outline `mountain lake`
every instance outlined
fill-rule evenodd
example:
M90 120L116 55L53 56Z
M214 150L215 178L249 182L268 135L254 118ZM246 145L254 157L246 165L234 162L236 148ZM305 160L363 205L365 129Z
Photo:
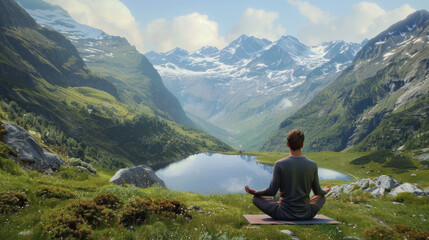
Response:
M266 165L256 162L254 156L242 155L227 155L215 153L202 153L196 154L157 170L156 175L161 178L169 189L173 190L198 193L203 194L217 194L240 193L245 193L244 186L247 185L252 188L258 190L264 189L269 186L271 179L273 170L273 166ZM320 180L331 179L352 180L348 175L328 169L320 168L318 170Z

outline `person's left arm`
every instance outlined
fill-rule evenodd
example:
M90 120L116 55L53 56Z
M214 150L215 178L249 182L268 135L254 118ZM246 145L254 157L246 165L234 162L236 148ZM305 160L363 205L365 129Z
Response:
M318 168L316 164L316 168L315 170L313 182L312 184L312 188L314 195L325 195L330 190L330 186L329 185L329 190L326 187L325 190L322 190L320 186L318 174ZM327 189L328 191L326 191Z

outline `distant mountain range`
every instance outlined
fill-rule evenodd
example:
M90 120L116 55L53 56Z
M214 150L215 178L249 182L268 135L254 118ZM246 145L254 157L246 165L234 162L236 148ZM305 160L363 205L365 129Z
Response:
M224 130L223 136L219 136L219 132L207 130L212 134L231 144L244 149L254 149L265 140L267 136L275 130L282 119L296 111L301 106L308 101L350 64L357 52L361 48L361 44L341 41L333 41L314 46L307 46L292 36L284 36L274 42L249 36L243 35L221 50L214 47L204 47L191 53L179 48L163 53L149 52L145 54L161 75L167 88L176 96L193 119L197 122L196 117L203 119Z
M164 118L188 125L193 126L192 122L185 114L179 102L165 87L158 73L144 55L140 54L134 46L130 45L125 38L115 36L111 36L100 30L78 23L61 7L52 5L41 0L16 0L40 25L52 29L61 33L69 39L77 49L80 55L88 67L93 70L106 76L108 80L116 86L120 99L128 104L136 108L143 109L148 113L153 113Z
M406 19L395 24L369 41L356 55L352 64L345 69L333 82L297 112L283 121L279 129L263 146L261 150L266 151L285 151L284 138L288 131L297 128L304 130L306 135L305 148L307 152L326 150L338 151L347 150L367 151L381 149L411 149L429 146L429 13L425 9L409 15Z

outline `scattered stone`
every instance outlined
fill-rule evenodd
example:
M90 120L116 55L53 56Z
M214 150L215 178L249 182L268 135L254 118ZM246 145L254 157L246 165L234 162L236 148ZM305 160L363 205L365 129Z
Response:
M399 205L405 205L403 203L397 202L395 201L391 203L394 203L392 204Z
M366 178L354 183L345 184L338 186L332 186L331 191L326 195L337 199L341 197L343 193L348 194L358 189L360 189L371 194L371 196L375 198L387 194L387 193L392 196L396 196L400 192L411 192L418 196L429 196L429 189L425 190L421 189L415 184L406 183L402 184L402 183L386 175L383 175L374 179Z
M411 177L414 177L418 176L414 173L410 174Z
M187 208L189 209L187 210L191 210L189 211L193 210L200 213L204 213L204 212L199 206L193 205Z
M28 231L22 231L17 234L20 236L28 236L32 234L32 231L30 230Z
M367 204L365 206L369 208L375 208L371 205Z
M355 186L357 185L353 184L346 184L343 188L343 192L347 194L353 191L354 189L355 191Z
M290 236L293 240L297 240L299 239L295 234L295 233L289 230L281 230L280 232L284 233Z
M141 165L133 167L121 169L116 172L114 176L109 180L117 185L126 184L132 184L138 187L145 188L150 187L155 184L156 184L162 187L166 187L164 181L157 176L153 170L149 167L145 165Z
M358 237L352 236L347 236L342 239L344 240L365 240L363 239Z
M389 195L393 196L397 196L398 193L405 192L410 192L418 196L422 196L425 195L425 192L420 188L416 185L414 185L409 183L405 183L393 189L389 194Z
M393 212L391 213L395 216L397 216L397 213Z
M426 154L422 154L417 158L420 162L421 161L429 160L429 153L424 153Z
M85 167L81 166L71 166L74 168L80 169L85 171L89 173L91 172Z
M32 169L34 168L38 171L43 173L49 170L57 170L60 166L64 164L63 160L57 155L46 150L38 143L36 139L23 128L15 124L5 121L3 121L7 134L3 136L5 143L18 153L20 162L26 165L26 168Z
M53 175L53 173L54 173L52 169L48 169L42 173L48 175Z
M246 229L255 230L256 229L260 229L260 227L256 226L247 226Z

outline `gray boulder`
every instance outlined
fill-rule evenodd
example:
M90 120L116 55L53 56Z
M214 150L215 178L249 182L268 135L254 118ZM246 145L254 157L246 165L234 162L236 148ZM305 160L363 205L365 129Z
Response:
M30 168L34 168L38 171L43 172L55 170L64 164L63 160L57 155L46 150L37 142L35 138L31 135L23 128L19 126L6 121L3 121L7 134L3 136L5 143L8 145L19 154L19 159L22 163L26 164ZM13 159L17 161L18 159Z
M405 183L393 189L388 195L395 196L400 193L405 192L409 192L414 194L418 196L424 196L425 194L424 190L417 186L409 183Z
M383 188L390 191L392 189L402 184L402 183L386 175L381 175L381 176L375 179L374 180L375 186L381 188Z
M356 189L356 185L353 183L349 184L347 184L343 186L343 192L347 194L351 192Z
M371 192L371 196L375 198L379 196L383 196L385 192L385 188L379 187L381 188L377 188Z
M134 167L126 168L118 170L115 174L109 181L118 185L125 184L132 184L138 187L145 188L149 187L155 184L160 185L158 186L166 187L164 181L160 179L150 167L144 165L140 165Z

